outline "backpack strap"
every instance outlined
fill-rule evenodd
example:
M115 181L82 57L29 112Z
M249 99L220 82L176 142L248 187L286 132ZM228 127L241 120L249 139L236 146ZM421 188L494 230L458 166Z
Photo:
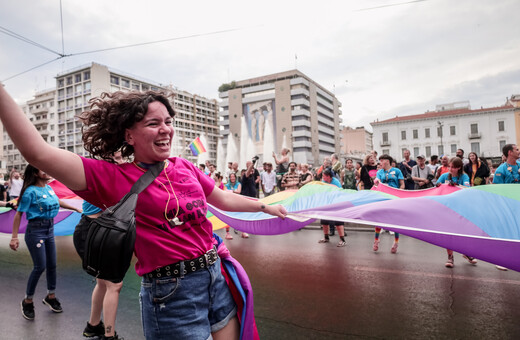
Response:
M163 161L154 165L145 172L132 187L129 193L133 193L138 194L150 185L155 179L159 175L163 168L168 165Z

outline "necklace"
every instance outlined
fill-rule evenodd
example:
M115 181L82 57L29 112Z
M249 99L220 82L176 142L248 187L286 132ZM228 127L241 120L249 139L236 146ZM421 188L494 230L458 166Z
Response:
M156 178L155 181L161 185L168 195L168 199L164 211L164 216L170 226L178 226L183 224L184 222L180 221L178 217L179 211L180 210L179 201L176 195L166 170L169 164L167 159L164 166L163 171L168 181L170 189L173 194L176 201L177 209L174 218L169 219L167 215L168 207L171 197L170 193L166 186ZM132 164L145 173L147 171L133 160Z

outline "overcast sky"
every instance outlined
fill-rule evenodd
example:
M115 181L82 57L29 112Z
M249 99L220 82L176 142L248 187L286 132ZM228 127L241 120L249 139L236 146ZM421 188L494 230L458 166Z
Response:
M6 89L20 102L30 99L35 91L54 87L57 73L94 61L125 72L211 98L218 98L218 88L222 83L280 72L296 68L335 94L342 104L343 125L369 127L371 121L434 110L436 104L469 100L473 108L500 106L512 94L520 94L520 25L516 17L520 10L520 0L434 0L412 1L401 0L285 1L150 1L62 0L63 22L63 50L60 15L60 2L56 0L36 1L35 0L2 1L0 5L0 81L58 57L58 55L5 34L6 29L64 55L173 38L188 38L130 48L66 57L6 81Z

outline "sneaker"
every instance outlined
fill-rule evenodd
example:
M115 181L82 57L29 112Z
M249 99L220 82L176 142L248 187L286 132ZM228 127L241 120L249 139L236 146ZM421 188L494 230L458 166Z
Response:
M395 241L391 249L391 253L395 254L397 252L398 244L399 243L395 243Z
M378 239L376 240L374 240L373 249L373 251L378 251L379 247L379 244L380 240Z
M508 271L508 270L507 268L502 266L496 265L496 269L503 271Z
M342 247L346 246L346 242L344 241L340 241L337 245L337 247Z
M247 233L243 232L241 236L243 238L249 238L249 235Z
M466 259L470 264L476 264L477 262L478 261L474 258L463 254L462 257Z
M100 321L99 325L93 326L88 322L83 332L83 336L88 338L95 337L99 337L104 336L105 332L105 328L103 323L104 322Z
M47 305L53 312L57 313L61 313L63 310L60 303L57 298L50 299L48 295L42 300L43 304Z
M226 239L230 240L234 238L233 237L229 232L227 232L225 238Z
M24 298L21 303L21 309L23 317L28 320L34 320L35 315L34 310L34 304L33 302L29 303L26 303Z
M107 337L104 335L99 338L102 340L124 340L124 338L120 337L119 337L117 333L114 333L114 336Z
M454 260L453 256L449 256L447 262L445 264L446 267L449 268L453 268L454 266Z
M320 243L326 243L330 242L330 240L326 238L322 239L321 239L317 242Z

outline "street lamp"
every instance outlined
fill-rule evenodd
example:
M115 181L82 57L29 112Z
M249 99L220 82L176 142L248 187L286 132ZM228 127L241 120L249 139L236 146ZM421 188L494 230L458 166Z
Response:
M443 135L443 131L442 129L443 125L441 121L436 122L438 123L438 129L439 129L438 133L440 137L441 141L441 142L440 146L441 144L442 153L444 154L443 142L442 139ZM440 156L442 156L441 154Z

